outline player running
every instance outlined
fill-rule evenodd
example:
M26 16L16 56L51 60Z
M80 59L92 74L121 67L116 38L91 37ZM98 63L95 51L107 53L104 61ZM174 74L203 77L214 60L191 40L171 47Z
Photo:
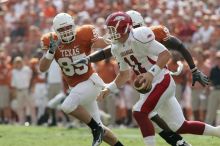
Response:
M42 44L43 48L46 52L40 61L40 71L44 72L48 70L53 59L58 63L62 71L64 78L68 84L71 89L70 93L61 105L61 109L67 114L71 115L75 117L86 124L91 128L93 136L93 141L92 146L98 146L102 143L102 139L110 145L117 146L122 146L121 143L107 127L103 126L102 122L101 122L98 108L96 98L99 93L104 85L104 83L100 77L95 73L90 64L84 64L80 63L73 65L72 62L83 57L90 54L92 47L104 48L106 44L103 40L96 32L94 27L90 25L84 25L80 27L76 28L73 18L67 13L58 13L53 20L53 28L56 32L51 32L43 35L41 39Z
M131 29L132 23L132 19L125 13L121 12L117 12L112 14L107 18L106 22L109 34L112 41L111 50L113 55L119 63L120 67L120 72L114 81L106 86L102 91L98 97L98 99L101 99L108 95L108 94L124 84L129 78L129 65L137 75L143 76L140 82L144 81L143 88L149 88L152 84L152 89L147 94L141 94L138 102L134 105L133 110L133 114L137 122L140 127L146 145L155 146L154 133L154 128L149 118L153 117L160 109L165 113L166 121L171 128L179 133L187 133L203 135L210 135L220 137L220 127L213 127L204 123L195 121L186 121L184 117L180 106L175 97L175 84L166 67L166 64L170 58L170 54L168 50L162 45L155 40L154 34L150 28L144 27L139 27L135 29ZM206 80L208 84L208 79L206 79ZM173 119L174 116L176 120Z

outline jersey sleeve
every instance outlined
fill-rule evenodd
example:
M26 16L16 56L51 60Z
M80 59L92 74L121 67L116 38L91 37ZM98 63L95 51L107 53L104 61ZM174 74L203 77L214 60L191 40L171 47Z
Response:
M41 46L42 50L48 50L50 43L50 35L52 35L52 36L55 41L59 39L58 38L56 34L54 33L56 32L50 32L45 34L44 33L41 37L41 41L40 39L41 43Z
M114 56L117 61L119 66L119 70L122 71L128 70L131 68L129 66L120 55L117 51L117 49L113 47L116 47L114 46L113 45L111 51L113 56Z
M160 43L156 40L155 41L155 36L153 32L150 28L144 27L139 27L141 28L137 28L134 32L134 38L143 45L140 46L144 48L142 49L147 52L150 55L157 56L162 52L166 50L167 50L165 46Z
M158 26L152 26L150 27L153 32L155 36L155 38L158 42L162 42L168 40L170 36L170 33L167 27L160 25Z
M153 40L153 41L149 43L146 47L147 52L152 55L155 56L157 56L162 52L168 49L163 45L157 41L155 40Z

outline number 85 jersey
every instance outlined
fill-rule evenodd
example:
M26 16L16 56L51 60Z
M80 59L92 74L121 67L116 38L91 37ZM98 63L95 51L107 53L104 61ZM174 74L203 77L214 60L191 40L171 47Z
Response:
M75 30L76 32L74 41L70 43L61 43L58 47L55 53L54 57L56 61L59 65L62 71L64 78L70 87L73 87L79 83L88 79L94 72L90 63L88 64L80 64L72 65L73 61L77 60L90 54L92 44L97 40L98 36L93 26L89 25L84 25L80 27L79 27ZM55 40L57 40L57 36L54 32L50 32L50 33L44 34L41 38L42 50L47 50L49 46L50 40L50 38L49 40L51 33L54 39Z
M155 64L160 53L168 49L160 43L155 40L155 36L153 32L150 28L144 26L138 28L132 29L126 42L123 44L119 42L114 44L112 44L112 53L118 62L120 67L120 71L124 71L130 69L128 68L132 68L136 75L140 74L145 73ZM164 75L169 72L166 68L166 67L162 69L161 73L156 76L155 76L154 80L156 80L159 78L163 78Z

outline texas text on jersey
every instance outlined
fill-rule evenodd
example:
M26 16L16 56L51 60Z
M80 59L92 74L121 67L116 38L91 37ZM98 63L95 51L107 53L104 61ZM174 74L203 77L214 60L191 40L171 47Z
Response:
M90 63L86 64L81 63L75 64L73 67L73 61L77 60L90 54L92 45L96 40L98 38L98 34L96 32L94 27L90 25L86 25L79 27L76 30L75 40L70 43L66 44L65 43L61 43L55 53L54 57L57 62L61 68L65 79L69 85L70 86L72 87L79 83L88 79L94 72ZM42 49L46 50L49 48L50 40L49 38L51 34L53 35L53 39L57 40L57 36L55 33L51 32L42 36L41 41L42 45Z

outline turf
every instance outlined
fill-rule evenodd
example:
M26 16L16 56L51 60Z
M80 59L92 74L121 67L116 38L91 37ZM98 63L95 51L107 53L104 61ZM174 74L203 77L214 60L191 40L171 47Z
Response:
M90 132L88 128L84 128L74 129L68 130L64 128L58 128L36 127L13 126L2 126L1 124L0 129L0 146L91 146L91 140L92 138ZM124 144L126 146L144 146L141 135L138 129L115 129L113 130ZM194 146L220 146L220 139L212 137L204 136L203 136L184 135L184 138L188 141ZM168 146L158 135L157 137L157 146ZM106 146L108 145L104 143L100 146Z

